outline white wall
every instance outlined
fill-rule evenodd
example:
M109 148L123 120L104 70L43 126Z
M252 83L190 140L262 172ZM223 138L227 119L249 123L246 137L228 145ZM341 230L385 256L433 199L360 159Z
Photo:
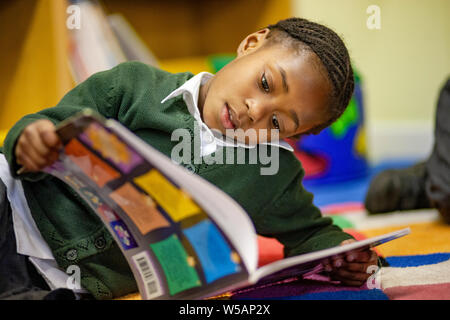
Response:
M432 148L434 123L434 113L439 90L446 78L450 76L450 1L445 0L293 0L294 15L306 18L326 25L341 35L346 43L355 66L362 75L364 84L367 139L370 160L377 161L387 158L404 157L422 158L426 156ZM366 24L370 14L365 11L371 5L377 5L380 9L380 29L369 29Z

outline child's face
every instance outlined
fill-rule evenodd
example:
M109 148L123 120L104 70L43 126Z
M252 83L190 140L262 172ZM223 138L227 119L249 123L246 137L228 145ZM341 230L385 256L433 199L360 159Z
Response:
M204 122L212 129L216 129L230 137L230 129L255 129L258 133L260 128L267 130L267 140L262 134L257 134L257 141L252 141L251 137L239 135L233 131L232 137L237 140L248 143L270 141L270 130L279 129L279 138L281 139L305 132L327 120L325 111L330 91L330 87L328 79L320 70L313 54L307 52L299 54L282 44L262 46L269 29L265 29L248 36L241 44L238 49L237 58L224 67L208 82L200 88L199 107Z

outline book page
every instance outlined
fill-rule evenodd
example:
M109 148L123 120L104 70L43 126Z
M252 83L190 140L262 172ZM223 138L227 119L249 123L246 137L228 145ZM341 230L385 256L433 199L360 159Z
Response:
M296 256L291 257L271 263L260 268L253 274L251 275L250 282L255 283L261 280L266 281L273 279L281 279L290 277L299 276L315 269L325 259L344 254L351 251L363 250L369 248L385 243L406 235L410 233L410 228L406 228L397 231L363 240L343 245Z
M208 209L208 215L212 216L216 222L229 237L240 253L250 274L256 270L258 263L258 247L255 229L250 218L244 210L237 202L208 181L205 180L182 167L171 162L166 156L154 149L150 149L146 143L140 140L133 139L132 133L126 128L116 121L110 121L109 126L121 133L123 138L132 146L142 151L143 156L155 163L162 172L175 181L183 188L189 192L193 199L202 207Z
M58 161L44 171L57 177L72 187L99 216L114 238L128 261L138 284L139 290L144 299L191 299L215 294L248 281L248 274L256 269L257 259L257 249L256 236L250 219L242 208L229 196L212 184L174 163L167 157L137 137L117 122L104 119L97 115L88 112L61 123L57 130L64 145Z

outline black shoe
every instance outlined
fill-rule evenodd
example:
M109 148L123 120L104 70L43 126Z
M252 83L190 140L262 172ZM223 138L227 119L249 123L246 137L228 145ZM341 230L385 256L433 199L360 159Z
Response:
M425 162L403 169L393 169L384 171L379 174L371 181L365 200L365 207L370 214L388 212L400 210L410 210L426 208L431 208L431 205L426 194L425 187L425 182L427 174Z

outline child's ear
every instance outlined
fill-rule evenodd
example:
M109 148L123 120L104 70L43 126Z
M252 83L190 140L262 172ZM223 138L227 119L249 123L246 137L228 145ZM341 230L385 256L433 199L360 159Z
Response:
M237 50L237 57L239 57L255 50L259 48L266 40L266 38L270 31L267 27L263 29L258 31L247 36L240 44Z

